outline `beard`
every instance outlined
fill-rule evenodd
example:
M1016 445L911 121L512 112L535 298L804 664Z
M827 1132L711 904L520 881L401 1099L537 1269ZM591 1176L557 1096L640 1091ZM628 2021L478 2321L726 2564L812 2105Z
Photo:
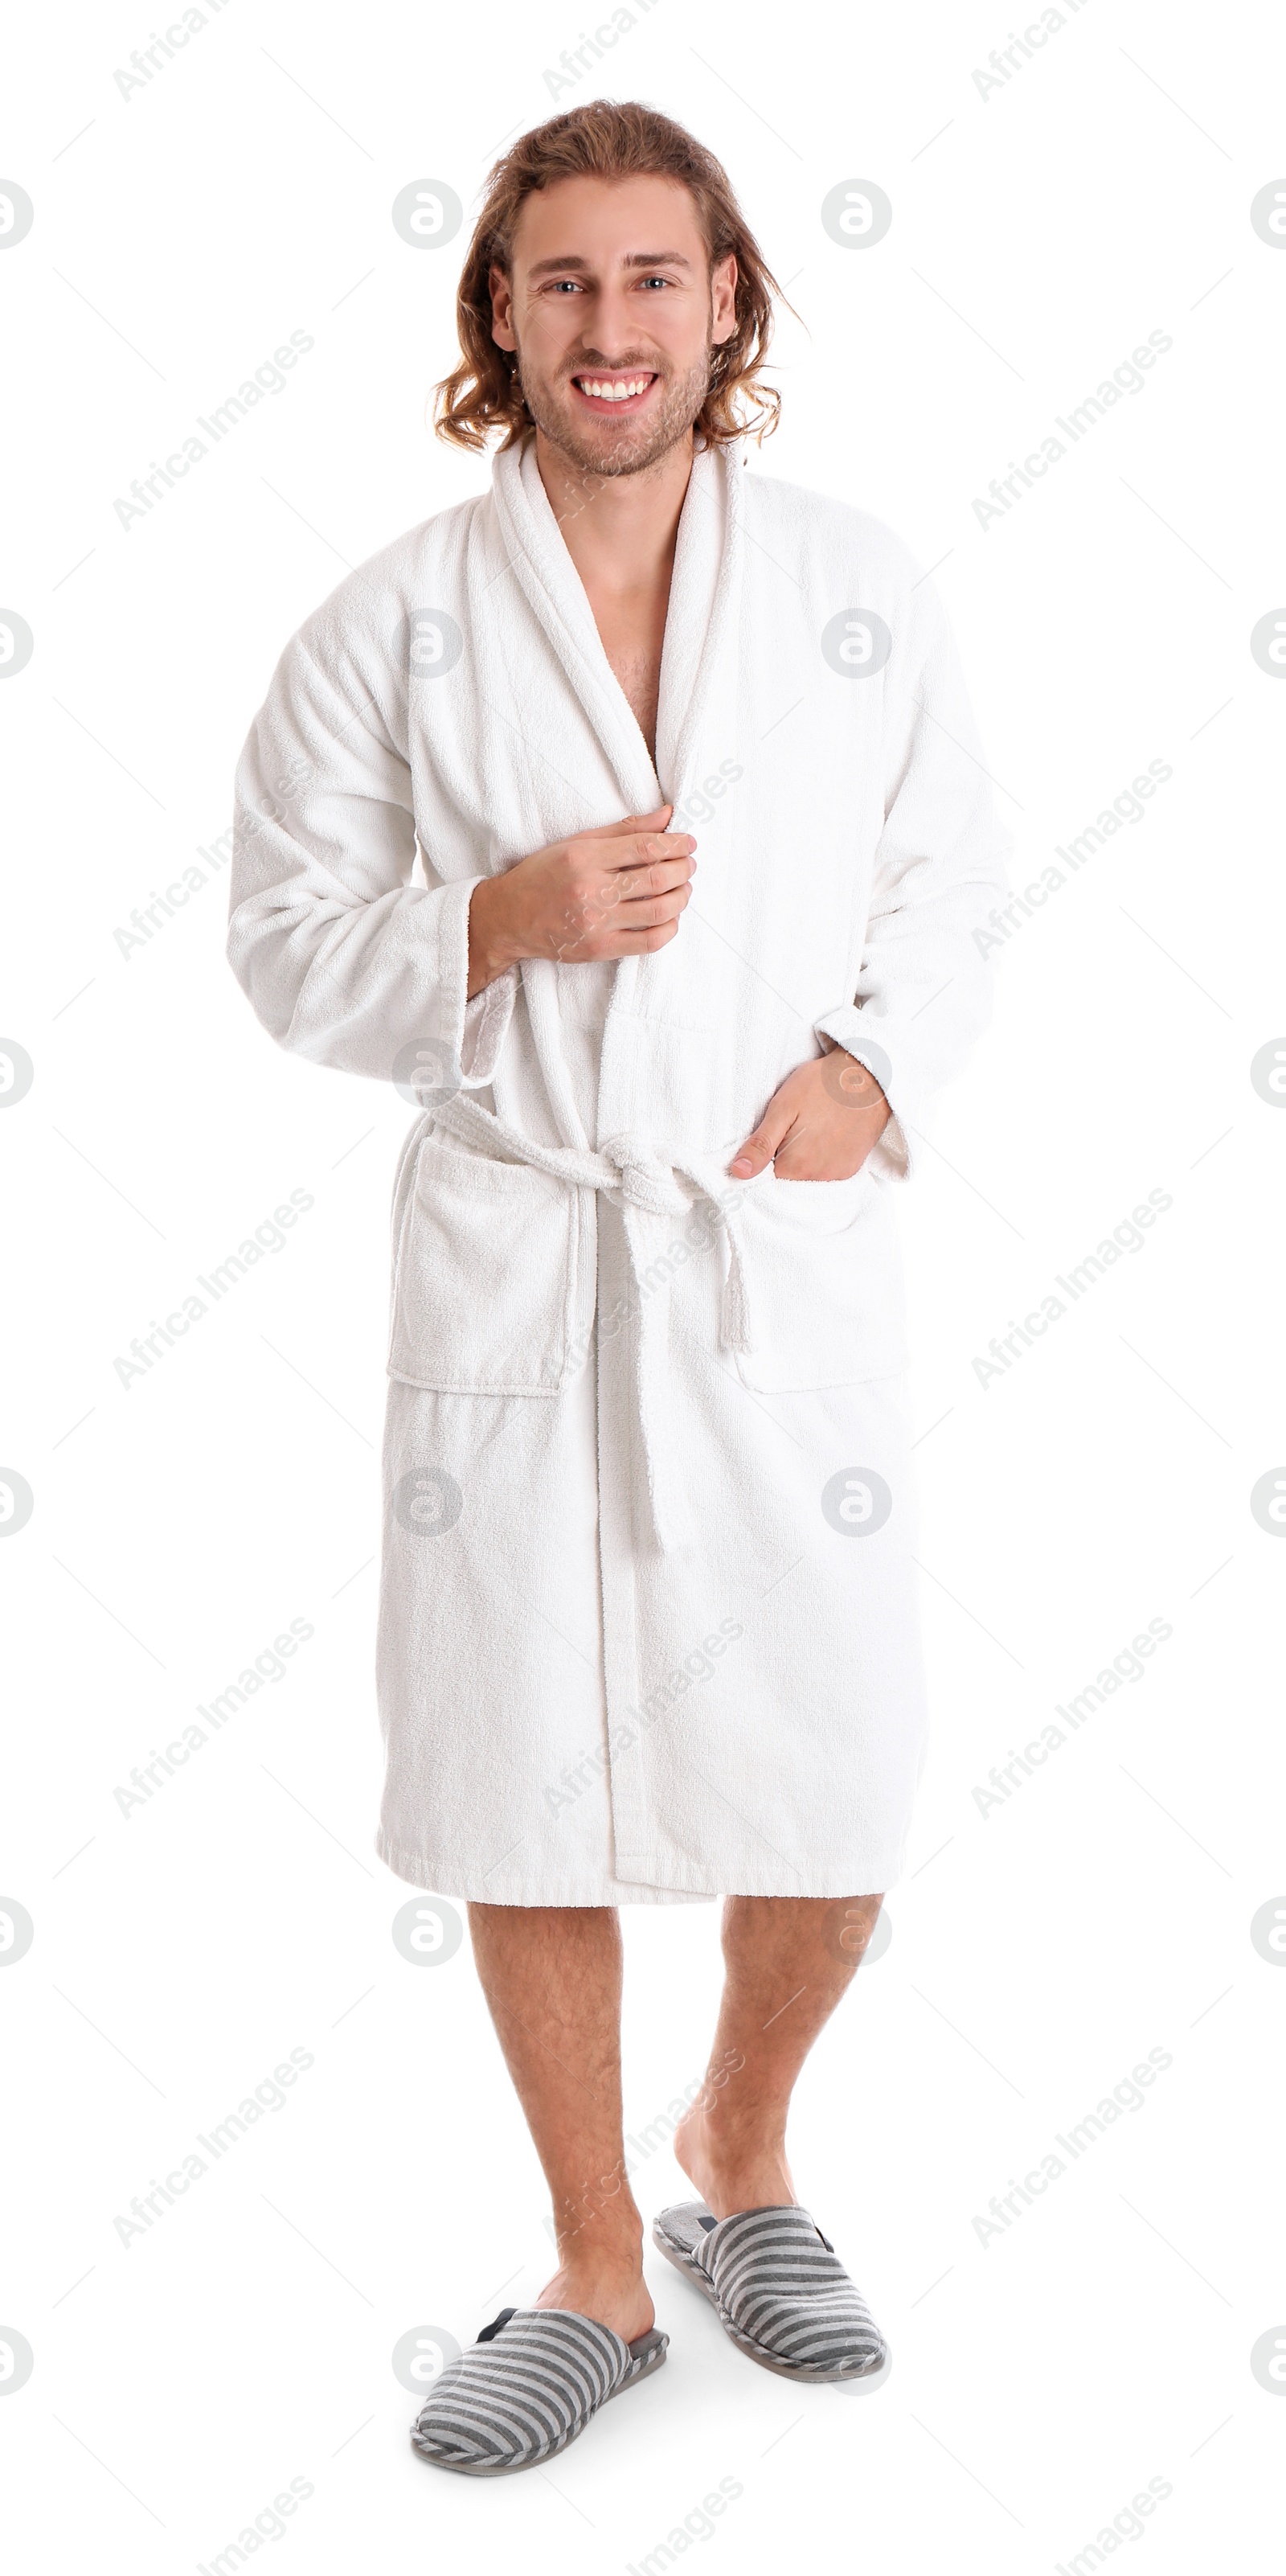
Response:
M605 416L575 416L570 410L575 394L524 370L521 349L516 354L516 372L532 421L546 439L576 470L608 478L647 471L690 434L710 390L714 344L708 342L704 356L684 375L667 379L649 358L613 363L618 371L623 362L661 376L661 394L654 411L612 424ZM571 374L592 374L592 365L583 361L568 371L563 383L570 388Z

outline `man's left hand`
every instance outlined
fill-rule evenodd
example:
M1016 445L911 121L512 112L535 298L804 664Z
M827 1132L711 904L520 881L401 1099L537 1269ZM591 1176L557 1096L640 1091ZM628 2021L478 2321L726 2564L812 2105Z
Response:
M779 1178L808 1181L846 1180L860 1169L892 1114L883 1090L864 1065L839 1047L793 1070L772 1097L761 1121L728 1166L731 1178L754 1178L772 1163Z

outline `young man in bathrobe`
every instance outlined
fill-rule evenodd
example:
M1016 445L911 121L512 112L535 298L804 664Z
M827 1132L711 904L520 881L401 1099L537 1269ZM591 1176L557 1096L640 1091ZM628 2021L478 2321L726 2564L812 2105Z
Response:
M707 2290L739 2348L801 2378L873 2376L885 2358L867 2311L797 2198L785 2151L786 2110L804 2057L850 1982L902 1856L925 1745L894 1197L911 1164L922 1102L957 1067L988 1009L976 930L1003 888L1003 850L944 613L900 541L849 506L746 470L745 418L771 427L776 399L758 384L774 286L717 162L663 116L597 101L523 137L493 175L460 290L464 364L442 389L439 429L467 446L501 435L490 490L432 518L344 581L284 654L240 769L230 959L271 1034L320 1063L399 1083L420 1110L396 1178L378 1689L389 1763L378 1850L412 1884L467 1900L478 1972L553 2195L560 2264L533 2309L476 2352L448 2432L426 2407L420 2448L450 2467L525 2465L561 2445L546 2423L495 2433L484 2369L525 2366L519 2328L591 2320L606 2377L570 2429L628 2378L620 2354L661 2358L621 2134L619 1904L724 1900L725 1989L705 2084L672 2143L700 2198L659 2221L658 2243ZM753 2301L776 2260L778 2305Z

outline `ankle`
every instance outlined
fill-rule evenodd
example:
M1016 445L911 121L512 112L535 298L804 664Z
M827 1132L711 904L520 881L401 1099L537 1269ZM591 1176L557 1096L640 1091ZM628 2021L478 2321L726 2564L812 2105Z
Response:
M565 2258L537 2297L534 2305L566 2310L594 2318L615 2330L628 2344L647 2331L655 2321L655 2312L640 2262L630 2268L570 2263Z
M566 2304L588 2308L593 2306L595 2292L610 2298L630 2298L644 2284L642 2253L609 2257L599 2248L577 2249L575 2245L564 2243L558 2248L557 2269L553 2277L568 2294Z
M626 2276L641 2273L644 2236L642 2217L631 2200L624 2209L614 2205L608 2210L580 2203L564 2203L555 2207L554 2218L559 2264L564 2270Z
M750 2208L792 2205L797 2199L785 2151L784 2115L780 2105L763 2105L758 2116L741 2114L734 2123L723 2123L707 2112L695 2110L676 2133L672 2148L680 2165L718 2220Z
M734 2116L728 2103L705 2107L695 2105L676 2133L700 2152L704 2159L722 2169L736 2170L771 2158L784 2161L788 2103L764 2102L753 2105L739 2104Z

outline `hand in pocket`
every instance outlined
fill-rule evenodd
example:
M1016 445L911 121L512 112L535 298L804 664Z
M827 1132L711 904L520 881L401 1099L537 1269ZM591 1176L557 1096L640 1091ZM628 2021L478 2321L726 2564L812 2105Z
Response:
M760 1122L728 1165L731 1178L753 1179L772 1162L777 1178L807 1181L845 1180L857 1174L892 1114L883 1089L864 1065L839 1048L794 1069L774 1093Z

